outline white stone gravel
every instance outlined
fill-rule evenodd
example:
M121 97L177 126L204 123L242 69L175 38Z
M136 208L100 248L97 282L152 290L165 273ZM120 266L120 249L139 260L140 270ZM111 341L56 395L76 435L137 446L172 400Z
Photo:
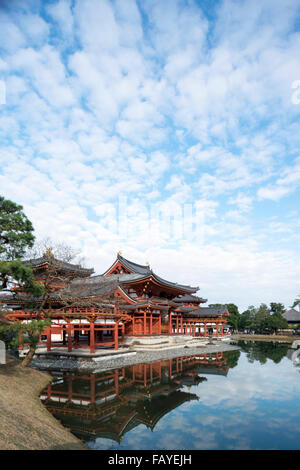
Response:
M99 372L107 370L115 369L141 363L147 363L184 356L200 355L210 353L230 351L240 349L237 346L222 342L217 342L214 344L208 344L204 346L186 347L175 347L171 349L146 351L137 351L136 354L127 354L103 357L101 361L87 360L83 358L73 359L68 358L64 359L42 359L38 358L33 360L31 364L32 367L44 370L62 370L69 371L71 370Z

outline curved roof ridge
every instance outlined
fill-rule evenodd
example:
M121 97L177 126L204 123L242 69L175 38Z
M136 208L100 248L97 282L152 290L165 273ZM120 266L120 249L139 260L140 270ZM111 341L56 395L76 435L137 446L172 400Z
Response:
M149 273L150 272L151 272L150 266L146 265L142 265L131 261L125 258L118 253L117 255L117 259L126 266L126 264L128 268L134 270L135 267L140 268L144 271Z

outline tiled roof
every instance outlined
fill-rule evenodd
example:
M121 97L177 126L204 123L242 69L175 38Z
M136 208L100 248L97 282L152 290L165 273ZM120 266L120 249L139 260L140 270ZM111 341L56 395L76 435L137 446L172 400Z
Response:
M283 317L288 321L292 321L299 322L300 320L300 312L297 310L292 308L284 313L283 312Z
M94 269L92 268L90 269L84 268L80 265L71 264L64 261L58 260L54 258L51 256L42 256L42 257L34 259L24 260L22 261L24 265L30 265L34 268L42 267L43 266L47 264L52 264L56 266L58 268L64 270L73 272L77 272L83 275L90 275L94 273Z
M227 311L227 307L225 304L224 306L212 307L202 307L198 309L192 311L188 313L186 313L186 315L191 316L204 316L202 317L217 316L222 315Z

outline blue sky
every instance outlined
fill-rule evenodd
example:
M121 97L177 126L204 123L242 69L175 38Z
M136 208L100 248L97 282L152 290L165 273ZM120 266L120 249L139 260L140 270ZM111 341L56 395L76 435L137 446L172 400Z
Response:
M0 1L0 182L1 194L21 204L34 225L37 238L50 237L81 249L87 264L101 274L112 262L120 249L124 256L142 264L148 261L157 273L171 280L199 286L201 295L211 302L235 302L242 310L249 305L277 301L289 306L300 292L299 234L300 142L300 2L295 0L282 2L247 0L210 1L192 0L113 0L5 1Z

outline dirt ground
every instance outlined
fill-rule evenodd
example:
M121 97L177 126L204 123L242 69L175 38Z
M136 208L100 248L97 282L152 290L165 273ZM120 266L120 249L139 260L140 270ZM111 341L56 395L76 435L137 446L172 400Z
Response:
M47 386L51 379L49 375L30 368L20 368L18 360L7 355L7 365L0 365L0 450L85 450L88 448L68 430L61 425L46 409L41 402L39 398L39 394L42 389Z

